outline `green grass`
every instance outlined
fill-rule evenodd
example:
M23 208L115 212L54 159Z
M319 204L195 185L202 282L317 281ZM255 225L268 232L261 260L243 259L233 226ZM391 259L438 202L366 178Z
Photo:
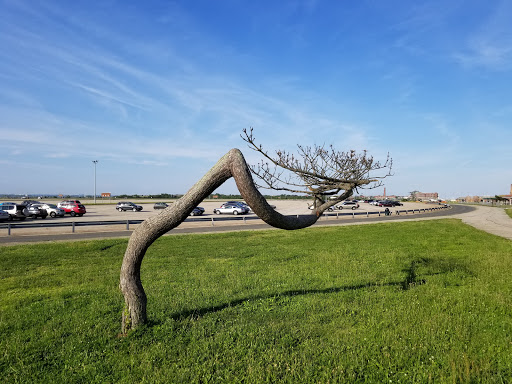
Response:
M149 250L142 266L142 278L148 297L149 324L123 338L119 336L123 299L118 289L119 271L126 240L113 240L0 247L0 381L12 383L107 383L171 383L392 383L512 383L512 243L450 219L444 220L306 229L299 231L266 231L200 235L171 236L159 239Z
M505 212L506 212L508 216L512 218L512 208L505 208Z

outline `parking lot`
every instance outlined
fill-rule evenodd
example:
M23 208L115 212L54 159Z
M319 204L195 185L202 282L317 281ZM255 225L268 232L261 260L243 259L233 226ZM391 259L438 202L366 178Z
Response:
M83 217L72 217L68 215L62 218L54 218L38 219L27 218L24 222L14 221L10 222L12 227L10 233L4 228L0 230L0 237L8 236L13 237L32 235L43 235L81 233L101 233L125 231L132 231L137 225L129 222L142 220L158 214L162 211L153 209L155 201L151 200L134 200L133 202L143 207L142 211L117 211L115 200L108 203L99 201L95 204L89 200L80 200L86 206L87 212ZM219 200L207 200L199 205L205 209L203 216L190 217L177 228L207 228L223 226L232 226L236 223L251 224L264 224L254 213L236 216L225 214L215 215L212 211L226 201ZM336 209L319 220L348 220L352 218L352 212L361 215L367 212L370 216L377 216L377 212L383 213L385 208L360 202L360 207L355 210L347 208L341 210ZM310 214L307 200L269 200L269 204L274 205L279 213L286 215L299 215ZM416 210L437 207L439 205L407 202L403 206L390 208L393 215L398 210ZM78 223L104 222L106 221L117 221L118 223L110 225L95 225L79 226ZM46 226L51 223L67 223L70 225L56 227ZM41 225L35 228L24 228L24 223ZM59 202L54 200L43 201L55 204ZM165 202L172 204L171 200ZM77 223L74 227L73 223Z

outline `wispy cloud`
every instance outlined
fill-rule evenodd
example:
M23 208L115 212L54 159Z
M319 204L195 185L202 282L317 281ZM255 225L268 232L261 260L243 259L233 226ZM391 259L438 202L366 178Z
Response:
M509 70L512 66L512 31L510 27L510 20L512 16L512 4L508 1L503 1L496 3L491 3L491 5L497 4L488 18L484 20L477 30L471 35L468 38L465 49L455 52L453 56L455 60L465 67L482 67L491 70Z
M485 39L477 39L477 40L470 42L467 50L462 52L455 53L453 58L465 67L482 67L493 70L507 70L511 68L512 64L512 42L504 41L493 41Z
M256 158L239 136L243 128L254 127L258 142L270 151L277 149L295 150L297 144L333 144L341 150L365 149L381 160L389 150L402 174L414 183L435 183L439 168L471 163L474 168L483 152L498 152L493 143L473 140L465 132L477 133L483 130L498 138L507 133L510 114L508 82L512 59L512 38L509 25L512 6L507 1L483 4L435 1L423 4L403 3L400 8L364 2L327 4L317 1L283 1L270 12L233 3L215 3L221 17L212 19L203 8L184 2L151 2L145 5L105 2L91 8L76 2L1 1L0 46L0 129L2 133L0 160L9 170L35 168L60 173L71 167L90 169L92 159L99 159L105 170L112 167L111 191L135 183L118 176L135 167L150 180L155 169L169 173L168 189L179 189L174 183L190 184L198 179L184 169L184 165L200 173L233 147L240 147L252 163ZM460 71L461 64L467 68L486 68L486 93L474 79L474 71ZM478 105L477 120L465 116L472 103ZM86 190L88 182L74 181L73 188ZM358 15L372 22L361 25ZM498 155L488 156L499 164Z

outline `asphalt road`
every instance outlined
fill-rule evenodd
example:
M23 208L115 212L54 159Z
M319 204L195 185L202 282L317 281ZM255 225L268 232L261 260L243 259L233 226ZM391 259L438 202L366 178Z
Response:
M442 209L431 212L410 214L405 214L386 216L370 215L369 217L362 215L338 218L334 215L321 218L314 226L319 226L365 224L384 222L392 222L410 220L418 220L435 219L445 217L462 215L475 210L477 208L471 206L455 205L447 209ZM39 233L33 234L10 236L0 236L0 245L10 245L28 243L63 241L73 241L112 238L128 238L131 234L133 230L124 230L104 231L87 232L61 233L43 234ZM232 231L263 230L275 229L258 219L256 220L248 220L241 222L240 217L238 221L233 221L227 220L213 225L209 222L188 224L184 223L166 234L167 235L193 234L202 233L214 233Z

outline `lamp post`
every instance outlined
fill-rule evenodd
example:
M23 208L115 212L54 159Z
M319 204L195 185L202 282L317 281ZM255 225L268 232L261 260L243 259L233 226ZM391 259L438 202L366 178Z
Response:
M94 204L96 204L96 165L98 162L98 160L94 160L92 161L94 164Z

